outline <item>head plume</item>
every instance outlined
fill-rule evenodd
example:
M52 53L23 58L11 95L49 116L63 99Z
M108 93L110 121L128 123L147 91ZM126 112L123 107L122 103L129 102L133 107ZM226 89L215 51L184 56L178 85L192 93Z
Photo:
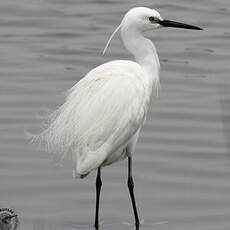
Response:
M114 36L119 30L121 27L121 23L114 31L110 37L104 49L102 54L104 55L110 43Z

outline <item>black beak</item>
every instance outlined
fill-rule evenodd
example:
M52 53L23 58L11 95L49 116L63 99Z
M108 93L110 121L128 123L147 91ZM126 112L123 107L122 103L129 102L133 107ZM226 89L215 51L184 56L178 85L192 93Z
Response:
M170 27L181 28L195 30L202 30L202 28L195 26L182 23L168 20L164 20L162 21L158 21L159 24L165 27Z

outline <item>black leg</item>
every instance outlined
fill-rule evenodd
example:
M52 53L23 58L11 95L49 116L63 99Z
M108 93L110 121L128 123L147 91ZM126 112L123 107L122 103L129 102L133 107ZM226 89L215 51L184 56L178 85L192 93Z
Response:
M99 224L98 224L99 208L100 193L102 184L101 177L101 168L99 167L97 172L96 185L96 205L95 220L95 225L94 225L96 230L98 230Z
M138 215L136 205L134 193L134 184L132 176L132 158L130 157L128 157L128 186L129 190L132 203L135 219L135 223L136 227L137 230L139 229L139 226L140 224Z

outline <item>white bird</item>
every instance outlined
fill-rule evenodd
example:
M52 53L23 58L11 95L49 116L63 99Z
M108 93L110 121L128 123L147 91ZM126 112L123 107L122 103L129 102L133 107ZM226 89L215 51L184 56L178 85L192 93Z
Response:
M101 187L101 167L106 166L125 158L128 157L128 184L135 217L135 222L137 229L139 226L139 220L134 195L132 173L132 158L141 128L146 119L152 100L157 94L159 83L159 75L160 65L156 49L153 43L143 35L145 31L152 30L163 27L177 27L181 28L201 30L201 28L168 20L164 20L156 10L143 7L137 7L128 11L125 15L121 23L112 35L107 44L106 49L114 34L119 30L125 47L134 57L136 62L125 60L119 60L108 62L97 67L92 70L82 79L69 90L65 103L56 111L50 116L48 125L43 132L33 138L37 141L45 143L48 151L61 153L63 159L68 152L72 154L74 176L78 176L82 179L92 171L97 168L96 191L96 203L95 228L98 229L99 200Z

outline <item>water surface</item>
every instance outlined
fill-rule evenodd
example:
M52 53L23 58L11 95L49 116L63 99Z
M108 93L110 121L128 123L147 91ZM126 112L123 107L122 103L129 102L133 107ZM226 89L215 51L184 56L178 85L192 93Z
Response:
M94 185L95 173L90 174L85 180L72 180L70 162L66 162L62 168L56 166L54 158L28 144L24 137L24 130L39 130L40 121L36 116L46 108L54 109L64 101L64 92L75 84L93 67L110 60L132 58L124 49L118 37L113 40L106 56L100 55L109 36L129 8L142 5L157 8L165 18L195 24L205 28L205 31L184 31L177 29L164 29L147 34L157 47L161 61L161 88L159 98L155 101L152 112L141 133L134 159L135 191L140 216L145 220L141 229L178 230L229 230L230 222L230 84L229 74L230 70L229 59L230 23L229 18L230 2L226 0L219 1L209 0L194 1L184 0L166 1L76 0L1 0L0 5L0 42L1 46L0 65L0 179L0 207L10 207L16 210L20 219L21 229L52 230L92 229L94 217L95 190ZM101 198L101 219L104 224L101 229L133 229L133 216L126 183L127 175L127 162L123 161L103 169L102 173L103 183Z

